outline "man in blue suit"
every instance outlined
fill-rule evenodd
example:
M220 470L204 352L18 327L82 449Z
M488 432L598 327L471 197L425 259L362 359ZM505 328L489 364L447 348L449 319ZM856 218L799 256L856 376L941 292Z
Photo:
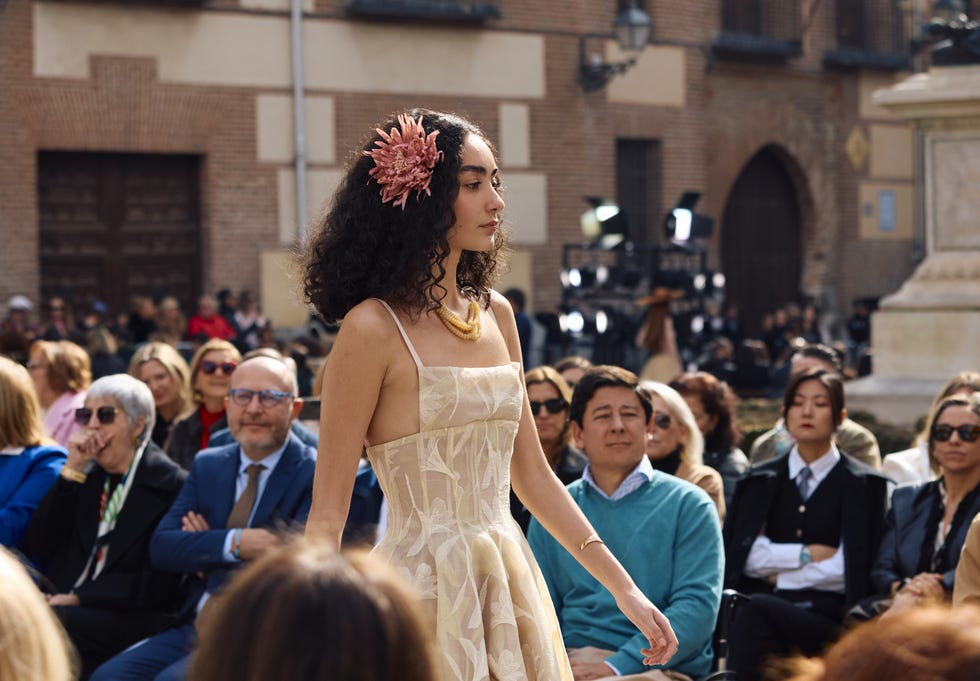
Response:
M176 572L204 575L191 588L175 627L139 643L101 665L91 677L93 681L155 680L170 681L184 678L190 653L196 642L195 619L243 563L255 559L282 542L282 534L303 528L311 505L316 452L290 433L290 426L302 407L295 376L283 362L263 356L244 361L234 372L225 406L234 443L205 450L195 457L189 477L176 501L159 525L150 543L150 557L156 567Z

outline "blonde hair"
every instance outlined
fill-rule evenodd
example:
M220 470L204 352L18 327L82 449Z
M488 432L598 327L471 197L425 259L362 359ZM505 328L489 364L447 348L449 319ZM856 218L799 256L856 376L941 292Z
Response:
M572 397L572 391L565 380L558 371L550 366L539 366L525 373L525 383L527 387L536 384L549 384L555 388L559 396L566 404L565 411L569 409ZM559 439L562 449L570 444L572 437L570 426L570 422L566 419Z
M141 346L134 354L129 365L129 374L135 378L142 380L140 374L140 367L148 361L156 361L160 363L176 383L178 391L178 407L176 412L178 419L192 409L193 404L191 382L191 370L187 363L174 347L165 342L153 341Z
M4 548L0 546L0 681L69 681L74 678L73 661L67 636L39 590L31 581L23 567Z
M194 387L200 365L205 355L210 352L217 351L228 352L231 356L233 361L237 363L241 363L242 357L240 351L230 342L222 339L212 338L203 344L195 353L192 358L190 365L190 384L194 401L199 403L203 397L200 394Z
M48 364L47 377L52 390L58 394L68 392L77 393L87 389L92 380L90 357L86 350L71 341L62 340L58 341L37 341L30 347L30 358L33 359L42 355Z
M22 366L5 357L0 356L0 405L4 405L0 412L0 449L8 447L23 447L55 443L44 428L40 406L34 385L27 370Z
M682 461L699 465L703 463L704 440L693 414L683 397L674 389L665 384L647 380L639 382L638 390L650 400L654 394L666 402L671 416L681 424L687 432L687 436L682 446L680 457Z

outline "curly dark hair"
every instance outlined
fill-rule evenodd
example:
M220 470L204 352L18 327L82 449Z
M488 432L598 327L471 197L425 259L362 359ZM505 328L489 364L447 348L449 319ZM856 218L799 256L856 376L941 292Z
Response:
M717 416L717 421L711 432L705 434L705 449L709 452L727 451L739 445L742 437L738 422L736 396L727 383L706 372L683 373L668 384L684 397L690 396L699 399L706 413L710 416Z
M381 202L380 185L369 174L375 161L361 152L373 149L380 138L377 131L368 138L350 161L347 171L334 197L332 206L314 231L304 255L304 294L328 323L343 318L351 308L370 297L380 298L414 316L436 308L448 291L439 282L445 275L444 261L451 251L446 235L455 223L453 207L459 191L458 175L462 148L467 135L476 135L490 145L485 135L476 125L455 114L414 109L405 113L417 119L421 115L426 135L437 130L436 144L443 157L434 167L429 188L432 196L410 197L404 209ZM489 290L507 242L503 231L498 231L494 249L489 252L464 251L457 268L457 287L489 306ZM398 126L398 112L378 127L386 131Z

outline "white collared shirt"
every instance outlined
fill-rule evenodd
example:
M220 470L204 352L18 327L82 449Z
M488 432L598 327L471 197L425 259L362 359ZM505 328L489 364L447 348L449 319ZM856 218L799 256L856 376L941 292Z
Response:
M638 464L611 495L607 495L596 483L589 464L584 467L582 479L604 498L613 501L619 500L648 483L654 477L654 470L648 458L645 454Z

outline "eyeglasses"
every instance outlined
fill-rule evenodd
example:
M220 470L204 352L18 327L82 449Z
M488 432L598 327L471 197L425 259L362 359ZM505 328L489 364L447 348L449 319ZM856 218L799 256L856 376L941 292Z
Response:
M219 368L225 376L229 376L234 372L237 367L237 362L224 362L222 363L206 360L201 362L200 366L200 370L207 375L213 375Z
M116 415L120 410L111 406L102 406L93 411L100 424L105 425L110 425L115 421ZM91 408L84 407L82 408L77 408L74 415L75 421L78 425L84 426L90 423L93 412Z
M295 396L293 394L269 389L258 391L242 388L237 388L229 391L229 396L234 403L241 407L247 407L251 402L254 396L258 396L260 405L265 408L272 408L278 405L285 399L293 399Z
M965 424L958 426L944 425L934 425L933 432L933 440L940 442L945 442L951 439L953 432L957 433L961 441L966 442L975 442L980 436L980 425Z
M551 414L556 414L562 411L568 406L564 399L560 398L554 398L544 401L530 401L531 414L538 415L542 406Z
M670 415L665 413L656 413L653 417L653 422L655 426L662 430L667 430L671 427L672 419Z

